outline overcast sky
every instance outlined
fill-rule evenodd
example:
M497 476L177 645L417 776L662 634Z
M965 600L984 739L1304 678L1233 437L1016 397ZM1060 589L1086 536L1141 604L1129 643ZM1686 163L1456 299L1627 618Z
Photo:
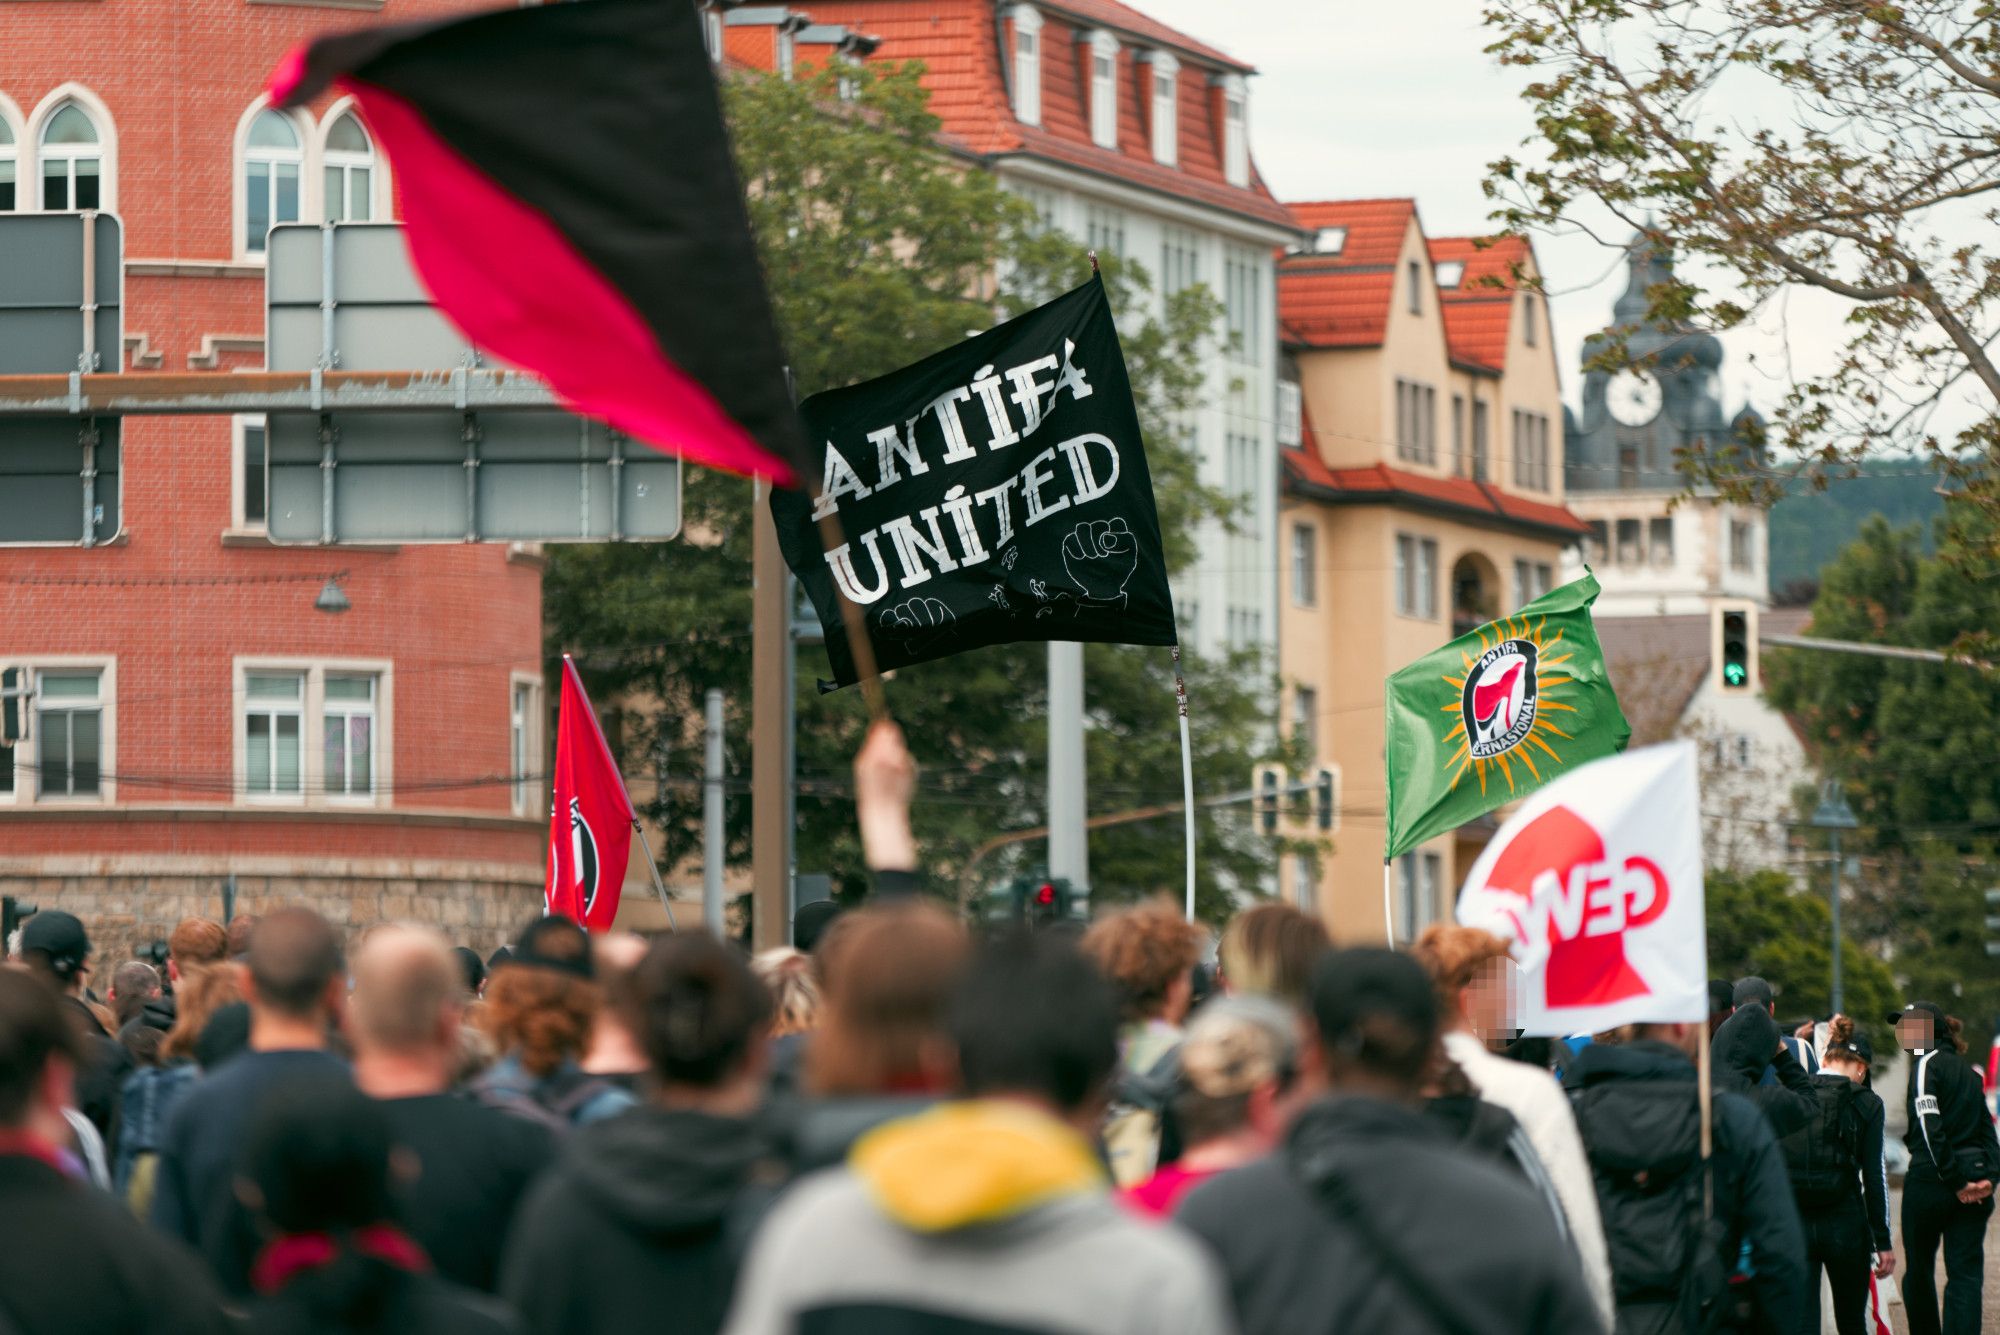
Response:
M1393 0L1368 6L1323 0L1134 0L1145 12L1258 67L1251 85L1251 144L1259 169L1281 200L1413 196L1429 235L1479 234L1492 228L1480 186L1488 162L1512 152L1533 129L1528 109L1517 97L1526 72L1502 69L1482 49L1491 39L1479 22L1479 0ZM1622 259L1587 237L1535 237L1536 250L1550 289L1565 399L1574 404L1578 394L1578 349L1584 337L1608 324L1625 276ZM1730 355L1722 371L1724 401L1732 414L1747 393L1768 405L1779 390L1748 358L1759 352L1770 367L1781 352L1773 315L1764 334L1744 330L1724 338Z

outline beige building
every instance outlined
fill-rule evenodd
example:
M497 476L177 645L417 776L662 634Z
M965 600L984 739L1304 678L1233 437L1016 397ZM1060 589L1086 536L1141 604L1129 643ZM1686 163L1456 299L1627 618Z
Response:
M1314 240L1278 268L1280 335L1289 390L1281 390L1282 487L1279 518L1286 563L1280 598L1280 660L1287 726L1311 755L1306 777L1325 767L1336 775L1336 827L1316 857L1287 854L1280 874L1287 898L1319 908L1340 940L1384 939L1384 681L1396 670L1455 636L1538 597L1556 582L1565 550L1588 531L1563 505L1562 404L1545 300L1515 280L1535 273L1533 252L1521 241L1480 248L1469 238L1426 238L1411 199L1293 204ZM1460 879L1494 828L1487 820L1432 840L1391 867L1389 904L1398 941L1448 913Z

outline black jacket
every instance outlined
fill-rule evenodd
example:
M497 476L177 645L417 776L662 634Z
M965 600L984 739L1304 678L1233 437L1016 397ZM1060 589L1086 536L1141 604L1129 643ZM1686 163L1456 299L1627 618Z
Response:
M1714 1090L1739 1094L1762 1111L1779 1141L1804 1129L1817 1115L1817 1103L1809 1075L1787 1045L1780 1045L1777 1022L1763 1006L1753 1005L1735 1011L1718 1029L1710 1045ZM1776 1073L1775 1083L1761 1083L1766 1070Z
M1750 1101L1730 1093L1713 1097L1712 1224L1703 1229L1697 1074L1693 1063L1680 1051L1662 1042L1643 1040L1620 1045L1592 1044L1573 1060L1565 1077L1597 1186L1618 1303L1618 1332L1681 1330L1678 1293L1663 1290L1656 1274L1671 1269L1670 1285L1700 1273L1720 1278L1734 1270L1746 1241L1754 1274L1750 1287L1765 1331L1808 1333L1807 1278L1804 1237L1782 1155L1767 1120ZM1668 1249L1687 1247L1684 1259Z
M1330 1329L1421 1335L1478 1335L1532 1331L1554 1335L1589 1335L1600 1328L1572 1249L1563 1242L1547 1208L1515 1175L1454 1146L1416 1109L1365 1098L1345 1097L1318 1102L1300 1115L1280 1152L1199 1186L1184 1200L1175 1218L1215 1252L1225 1269L1242 1335L1282 1335Z
M1912 1179L1939 1182L1955 1192L1971 1181L1994 1180L2000 1171L2000 1148L1978 1076L1955 1050L1943 1048L1913 1052L1905 1099L1907 1126L1905 1140L1911 1159L1908 1175Z
M349 1257L296 1276L277 1293L252 1305L245 1327L247 1335L346 1335L378 1331L406 1335L511 1335L519 1329L511 1314L493 1299L428 1275L399 1272L380 1262ZM357 1290L365 1285L371 1290L357 1311Z
M0 1307L0 1328L16 1335L219 1335L229 1329L203 1267L189 1251L147 1229L111 1195L63 1175L42 1160L24 1155L0 1154Z
M749 1120L643 1106L574 1132L556 1168L533 1189L520 1211L502 1266L501 1295L519 1313L524 1330L540 1335L574 1335L664 1329L667 1313L677 1335L700 1335L721 1330L749 1234L768 1199L768 1157L763 1139Z

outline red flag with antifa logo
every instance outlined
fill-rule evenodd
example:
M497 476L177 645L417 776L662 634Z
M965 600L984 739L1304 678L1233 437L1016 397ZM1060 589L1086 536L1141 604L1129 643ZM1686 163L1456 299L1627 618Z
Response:
M565 655L552 795L548 877L545 889L546 912L571 918L592 931L608 931L617 914L636 817L618 768L571 660Z
M336 87L353 95L393 165L412 263L442 312L479 348L542 377L568 405L654 446L681 449L690 461L793 485L811 456L782 374L783 357L695 6L686 0L594 0L580 4L512 5L472 16L361 28L322 37L290 54L270 80L274 106L300 106Z

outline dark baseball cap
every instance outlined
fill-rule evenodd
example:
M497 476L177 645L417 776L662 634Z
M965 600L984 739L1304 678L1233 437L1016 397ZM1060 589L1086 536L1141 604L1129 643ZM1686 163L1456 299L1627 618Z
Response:
M1843 1042L1829 1043L1825 1052L1825 1059L1831 1059L1844 1053L1851 1054L1864 1064L1873 1067L1873 1055L1872 1044L1866 1035L1858 1030L1849 1039Z
M1732 1007L1737 1008L1752 1004L1771 1006L1776 998L1769 982L1760 977L1750 976L1737 980L1732 991Z
M579 924L568 918L557 916L544 916L531 921L521 932L512 949L512 956L506 967L536 967L569 974L586 980L595 977L589 935Z
M43 910L27 920L20 931L20 948L23 953L34 951L47 955L52 970L60 976L72 975L81 967L91 952L91 944L83 924L75 915L59 910Z
M1893 1025L1913 1013L1924 1013L1929 1015L1939 1027L1949 1023L1946 1014L1941 1007L1932 1002L1919 1000L1909 1002L1901 1011L1889 1013L1885 1018L1887 1024Z

